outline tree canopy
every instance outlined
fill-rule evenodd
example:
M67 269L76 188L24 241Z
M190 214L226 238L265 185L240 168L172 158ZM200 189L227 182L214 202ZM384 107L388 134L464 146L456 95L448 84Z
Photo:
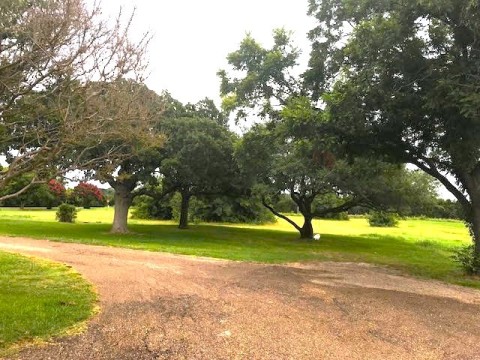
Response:
M192 196L218 194L226 191L234 181L235 173L235 162L233 158L233 134L212 119L196 117L182 117L178 118L167 118L162 121L160 129L166 136L165 146L160 152L162 159L160 163L159 171L162 177L164 191L176 190L181 194L182 198L180 220L180 229L188 226L188 211L189 201Z
M144 57L149 36L135 43L128 40L129 20L124 27L121 16L113 22L102 18L99 6L88 9L82 0L53 0L37 1L7 0L0 4L0 153L9 164L0 173L0 187L5 187L13 178L26 173L33 174L31 182L14 193L2 195L1 200L21 194L34 184L45 182L72 169L86 168L97 160L85 155L91 149L111 137L116 119L106 116L100 117L91 105L98 94L96 84L113 82L120 78L127 78L142 82L146 63ZM107 155L113 158L119 148L111 148ZM113 136L125 136L127 132L117 132Z
M254 126L243 138L236 154L244 176L250 180L250 186L259 189L265 206L278 216L284 219L298 230L302 238L313 238L312 219L331 213L342 212L361 204L368 206L395 206L391 200L387 205L386 199L403 198L402 193L398 191L392 196L395 181L404 170L402 167L389 165L376 160L349 155L335 132L331 130L329 113L318 107L302 77L293 75L299 53L292 44L288 32L278 29L274 33L274 46L266 50L248 35L238 49L227 57L232 70L218 72L222 82L221 90L224 96L224 107L230 111L237 111L237 116L245 117L252 108L263 120L263 124ZM300 226L276 210L272 204L283 192L289 194L304 218L304 225ZM313 202L328 194L336 195L339 201L335 205L325 204L313 208Z
M133 192L138 185L156 182L154 173L160 161L158 153L164 142L164 137L158 129L165 106L165 99L148 88L143 84L130 80L119 79L114 82L106 83L97 83L95 87L100 94L93 100L96 114L101 117L107 117L115 119L115 123L110 124L113 128L108 130L111 136L90 149L87 154L90 158L95 159L86 171L89 176L103 182L107 182L115 191L114 196L115 211L112 232L123 233L128 231L127 227L128 211L133 199L137 194ZM116 149L113 155L111 153L112 149Z
M388 1L310 0L310 12L319 22L310 34L314 44L309 70L306 74L312 93L326 101L329 113L343 139L348 142L351 151L356 153L370 151L394 161L412 163L440 181L462 204L476 243L476 251L480 253L480 153L480 124L478 116L480 108L479 86L480 52L480 10L478 1L466 0L426 1L410 0L400 2Z

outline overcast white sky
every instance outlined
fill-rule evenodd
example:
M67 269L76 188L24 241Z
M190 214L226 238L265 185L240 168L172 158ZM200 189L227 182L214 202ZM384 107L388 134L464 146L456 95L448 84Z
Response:
M303 50L304 60L308 57L309 45L305 34L313 27L313 20L306 16L308 0L245 0L241 1L223 0L185 0L181 1L163 0L101 0L105 15L112 16L117 13L121 6L127 14L136 8L134 28L136 34L150 30L154 36L150 46L150 76L146 84L157 93L165 89L182 102L195 102L206 97L219 101L219 81L215 73L220 69L226 68L226 55L237 49L240 42L248 32L261 43L268 46L271 42L273 28L283 27L294 32L295 43Z
M272 45L272 30L281 27L294 32L294 43L303 51L301 63L305 65L308 60L310 45L307 39L307 32L315 26L314 20L306 15L309 0L245 0L241 1L221 0L101 0L105 16L114 17L122 7L125 15L129 14L135 9L136 13L133 27L132 38L138 37L146 31L152 32L153 36L149 51L150 75L147 81L148 86L159 93L164 89L169 91L173 97L185 103L190 102L194 103L206 97L213 99L219 104L219 80L215 74L218 70L227 68L226 56L237 49L241 41L249 31L257 41L266 46ZM442 186L439 190L442 197L452 197ZM93 4L95 0L86 0Z

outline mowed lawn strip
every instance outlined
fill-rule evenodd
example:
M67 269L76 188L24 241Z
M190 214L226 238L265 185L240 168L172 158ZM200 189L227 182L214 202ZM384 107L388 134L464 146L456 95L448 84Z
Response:
M12 345L32 341L47 339L55 335L61 335L91 316L94 310L96 295L89 284L76 272L64 265L29 257L0 252L0 356L11 350Z
M451 257L455 249L470 242L468 231L460 221L424 220L403 220L397 228L378 228L370 227L365 219L354 218L349 221L318 220L314 222L315 230L322 234L321 241L303 241L298 239L298 234L286 223L280 220L277 224L261 225L221 224L192 224L188 230L178 230L174 222L148 221L131 221L130 229L132 233L124 235L114 235L109 233L112 209L102 209L80 210L77 224L61 224L54 221L54 211L0 209L0 234L70 242L112 246L245 261L272 263L280 263L314 261L341 261L364 262L389 266L417 276L480 288L479 278L464 276L461 270ZM301 224L301 217L293 218Z

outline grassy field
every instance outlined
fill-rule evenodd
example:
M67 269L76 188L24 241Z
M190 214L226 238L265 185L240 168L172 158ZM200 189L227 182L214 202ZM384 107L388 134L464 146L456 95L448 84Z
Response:
M53 335L60 335L87 318L91 315L96 297L89 284L77 273L63 265L36 259L0 252L0 356L5 355L12 345L40 339L46 339Z
M62 224L55 222L55 211L0 209L0 234L38 238L44 238L61 241L114 246L238 260L274 263L309 261L344 261L365 262L390 266L413 275L480 288L480 279L462 275L461 270L450 258L454 249L470 241L467 229L461 222L455 221L427 220L402 220L397 228L371 228L365 219L354 219L343 221L315 220L314 225L316 231L322 234L321 242L300 241L296 232L285 222L261 226L243 225L196 224L187 230L178 230L173 222L147 221L131 221L132 234L122 235L113 235L108 233L113 213L112 209L80 210L76 224Z

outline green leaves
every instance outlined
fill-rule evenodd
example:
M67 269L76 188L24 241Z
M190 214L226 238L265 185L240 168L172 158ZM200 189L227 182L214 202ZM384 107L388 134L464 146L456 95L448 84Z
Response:
M164 177L166 188L172 187L186 190L194 194L202 192L218 192L230 184L235 171L233 156L233 137L226 128L209 119L204 119L196 117L190 118L181 118L165 119L161 126L161 131L165 133L167 140L164 148L161 152L160 172Z
M278 118L277 108L284 105L290 97L298 95L302 88L302 82L300 78L296 78L291 75L291 71L296 67L299 51L291 42L290 33L283 29L276 29L273 34L274 45L269 49L264 48L249 35L242 41L239 49L231 53L226 57L231 68L229 72L221 69L217 74L221 80L221 94L223 98L223 110L230 113L236 111L237 120L242 119L248 116L248 110L253 110L254 114L265 119Z
M267 51L260 46L251 36L252 35L247 35L245 39L241 42L240 47L237 51L230 53L227 57L228 62L233 66L236 70L241 71L253 72L259 69L267 53Z
M469 219L475 226L476 242L480 244L480 220L473 221L475 215L480 213L480 192L477 185L480 181L480 122L478 117L480 108L479 86L480 74L480 6L477 0L406 0L402 1L344 0L310 0L310 13L318 19L318 26L309 34L314 43L310 64L311 69L304 75L315 98L322 96L326 102L330 120L352 154L373 153L376 157L398 162L410 162L439 180L461 203Z

